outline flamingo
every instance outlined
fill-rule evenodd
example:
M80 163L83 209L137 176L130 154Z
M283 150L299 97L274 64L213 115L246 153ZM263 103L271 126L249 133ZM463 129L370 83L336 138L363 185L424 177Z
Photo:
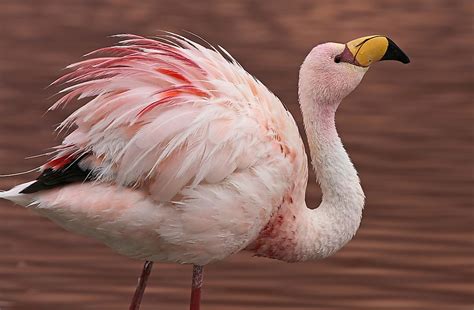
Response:
M391 39L382 35L365 36L344 44L324 43L313 48L300 67L299 98L313 166L323 193L322 203L314 211L306 206L305 197L308 175L307 155L295 120L276 96L245 70L222 48L207 47L174 33L153 39L132 35L121 35L117 45L96 50L86 59L68 66L69 72L52 83L65 85L60 98L49 110L58 109L76 98L87 101L59 124L58 130L68 132L60 145L54 148L49 161L39 168L40 174L37 179L0 193L0 197L31 209L55 222L67 230L98 239L119 253L146 262L129 309L138 309L153 262L169 262L194 265L190 309L199 309L204 266L243 250L252 251L255 255L290 262L299 262L324 258L336 252L354 236L360 224L365 198L358 175L336 131L335 114L340 102L358 86L370 65L381 60L395 60L409 64L409 58Z

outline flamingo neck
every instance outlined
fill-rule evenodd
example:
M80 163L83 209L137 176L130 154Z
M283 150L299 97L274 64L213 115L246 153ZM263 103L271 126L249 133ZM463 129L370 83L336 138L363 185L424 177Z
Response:
M327 102L327 99L322 99L318 96L318 92L304 90L306 85L300 83L300 102L311 155L311 160L317 176L317 180L321 187L323 197L319 207L313 210L307 208L303 201L302 213L298 225L300 234L297 234L298 245L295 250L299 260L305 260L325 257L331 255L345 245L355 234L360 224L364 202L364 194L356 171L338 135L335 124L335 112L340 102Z
M269 257L287 261L303 261L321 258L331 255L344 246L355 234L360 224L365 197L356 171L338 135L335 124L335 115L338 105L346 95L359 84L365 71L348 71L346 75L332 75L325 69L329 64L321 64L321 58L311 52L301 67L299 83L299 100L311 155L311 161L323 194L319 208L309 209L305 201L305 189L307 181L307 167L296 166L295 179L293 185L257 239L248 249L253 251L255 255Z
M283 198L283 202L255 242L248 247L255 255L269 257L292 262L323 258L332 254L345 245L354 235L359 227L364 203L364 196L357 173L348 156L337 133L335 125L335 108L338 104L324 105L319 104L310 96L302 96L300 91L300 102L309 143L312 163L322 190L323 198L318 208L309 210L304 199L307 176L306 172L302 173L295 181L295 185L291 196Z

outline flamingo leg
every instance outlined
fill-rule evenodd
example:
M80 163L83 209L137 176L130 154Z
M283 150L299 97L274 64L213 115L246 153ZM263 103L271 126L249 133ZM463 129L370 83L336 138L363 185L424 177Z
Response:
M141 275L139 278L138 284L133 297L130 305L129 310L139 310L142 299L151 270L153 265L153 261L145 261Z
M193 265L192 287L190 303L190 310L200 310L201 289L203 282L203 266Z

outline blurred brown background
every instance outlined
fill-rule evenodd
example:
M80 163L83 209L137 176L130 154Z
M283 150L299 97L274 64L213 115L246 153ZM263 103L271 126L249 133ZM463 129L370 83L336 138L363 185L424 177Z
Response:
M473 143L472 75L473 65L472 1L289 1L189 1L147 0L136 1L48 0L1 0L0 7L0 173L12 173L36 167L45 159L23 159L39 153L58 142L51 130L69 110L43 115L54 100L48 99L55 91L44 88L61 73L61 69L90 50L114 43L109 35L119 33L156 34L161 29L182 33L184 29L199 34L212 43L224 46L250 72L260 79L284 101L300 124L301 118L297 103L297 78L299 66L313 45L327 41L344 42L363 35L386 34L394 39L412 59L411 65L388 62L374 66L358 89L343 104L338 113L338 129L359 172L368 198L361 229L353 241L335 256L320 262L289 264L240 254L207 268L202 309L473 309ZM97 242L69 233L31 212L2 201L0 205L0 309L127 309L142 264L120 256ZM157 264L143 302L143 309L187 309L191 272L190 266ZM0 178L0 188L5 189L34 176ZM307 198L315 205L321 195L312 178Z

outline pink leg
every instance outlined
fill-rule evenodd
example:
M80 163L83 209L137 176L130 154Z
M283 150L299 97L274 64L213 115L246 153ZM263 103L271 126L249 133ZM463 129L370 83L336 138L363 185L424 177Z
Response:
M203 282L203 266L200 266L194 265L193 268L192 287L190 305L190 310L198 310L200 309L201 289Z
M138 284L133 297L130 305L129 310L139 310L142 299L149 275L150 275L153 264L153 262L151 261L145 261L143 269L141 275L139 279Z

